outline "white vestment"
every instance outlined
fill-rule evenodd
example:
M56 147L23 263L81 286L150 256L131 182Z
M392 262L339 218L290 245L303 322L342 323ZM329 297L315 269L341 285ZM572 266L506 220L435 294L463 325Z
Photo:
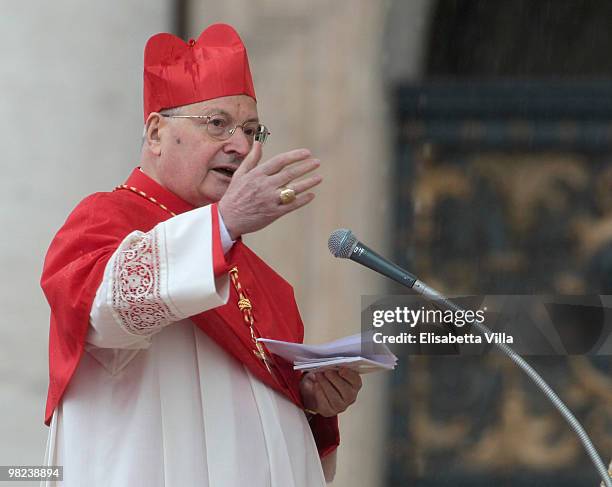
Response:
M86 349L59 406L54 412L48 438L44 464L64 466L64 482L48 482L41 485L64 487L311 487L325 486L325 476L331 481L335 467L335 452L324 460L325 473L305 414L285 397L256 379L243 365L231 357L186 317L227 303L229 291L228 275L215 279L212 262L211 207L203 207L172 218L159 224L149 232L133 232L124 240L107 265L91 311ZM221 221L223 246L226 251L231 244Z

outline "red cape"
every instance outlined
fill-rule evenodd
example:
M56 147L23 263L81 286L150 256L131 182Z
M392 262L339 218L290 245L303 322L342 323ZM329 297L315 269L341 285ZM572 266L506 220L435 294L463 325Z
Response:
M88 330L90 310L97 290L100 285L107 262L127 235L136 230L147 232L160 222L171 217L169 213L145 198L129 190L118 190L113 192L96 193L86 198L75 208L50 245L44 264L41 285L51 308L49 347L49 386L45 416L45 424L49 425L54 411L60 401L81 358ZM242 287L253 304L253 315L257 329L262 337L295 342L303 342L303 326L291 286L239 240L227 255L225 265L218 235L217 210L213 207L213 249L216 273L225 272L231 267L237 266ZM294 371L291 365L277 357L272 357L281 376L280 381L272 377L261 360L255 357L249 330L238 307L236 292L231 285L228 304L191 317L192 322L206 333L229 354L241 362L260 380L284 395L299 407L303 408L299 391L300 372ZM178 214L195 209L136 168L125 184L137 188L166 206L171 211ZM310 422L321 458L332 451L340 444L337 417L324 418L317 414Z

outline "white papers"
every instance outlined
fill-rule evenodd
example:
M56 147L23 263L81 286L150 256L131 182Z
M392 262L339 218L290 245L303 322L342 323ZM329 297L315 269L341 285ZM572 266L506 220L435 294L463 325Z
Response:
M397 358L386 345L374 343L371 339L371 335L356 334L323 344L317 345L306 345L263 338L257 340L264 343L269 351L294 364L294 369L306 371L311 370L320 370L342 366L349 367L362 374L382 370L391 370L395 368L397 362Z

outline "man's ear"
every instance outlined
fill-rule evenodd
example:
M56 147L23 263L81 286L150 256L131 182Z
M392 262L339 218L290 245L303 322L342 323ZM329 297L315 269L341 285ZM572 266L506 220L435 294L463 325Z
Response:
M158 156L161 154L161 143L160 130L163 116L156 112L149 113L149 115L145 124L145 135L144 133L145 142L150 152Z

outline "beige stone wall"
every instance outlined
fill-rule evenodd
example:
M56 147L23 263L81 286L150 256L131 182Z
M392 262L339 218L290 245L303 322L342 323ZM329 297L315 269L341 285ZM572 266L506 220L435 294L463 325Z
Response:
M52 237L76 203L88 193L111 188L126 177L137 162L142 125L142 56L144 43L151 34L169 28L170 0L112 0L108 2L83 2L76 0L22 0L17 2L4 2L0 16L0 146L2 150L0 161L0 404L0 465L18 464L33 465L42 462L47 434L43 421L47 384L48 308L38 284L44 255ZM39 483L19 482L20 487Z

